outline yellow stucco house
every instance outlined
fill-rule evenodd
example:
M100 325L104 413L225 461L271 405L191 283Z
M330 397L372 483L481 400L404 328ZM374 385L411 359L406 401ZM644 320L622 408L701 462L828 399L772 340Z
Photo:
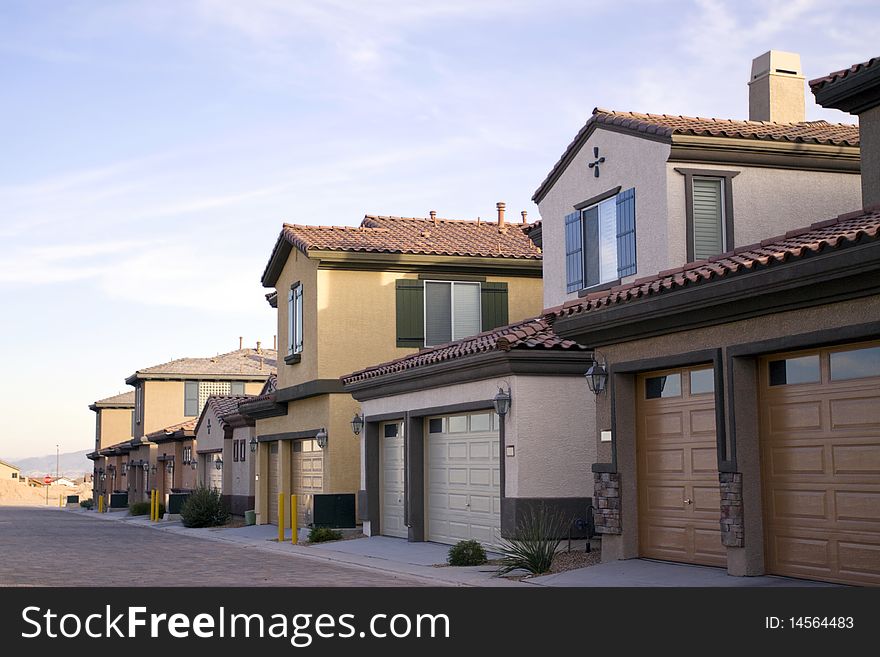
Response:
M276 368L276 351L261 348L258 343L257 348L246 348L208 358L184 358L138 370L126 379L126 383L134 387L133 436L127 446L117 451L128 451L123 466L129 503L149 500L149 490L156 488L165 500L173 488L191 488L198 478L185 472L184 468L192 469L197 463L193 434L196 422L209 395L248 394L257 395Z
M111 463L111 455L108 450L115 445L128 441L133 437L135 396L132 390L96 401L88 406L95 414L95 450L86 456L94 463L93 494L96 502L99 496L103 496L105 504L109 504L111 493L116 492L121 478L115 463Z
M537 314L542 308L541 252L527 236L531 224L505 222L503 202L498 204L496 221L441 220L433 211L428 219L366 215L359 227L327 227L284 224L261 279L264 286L275 290L266 296L277 309L279 359L277 391L241 405L241 412L255 418L257 441L255 500L258 524L278 523L278 495L297 494L299 526L315 522L315 495L337 494L337 504L352 509L359 495L360 469L359 442L350 425L360 406L343 390L339 376L371 364L413 353L424 347L444 343ZM284 523L289 527L289 510Z
M20 468L14 465L1 460L0 461L0 480L4 480L21 481L21 477Z

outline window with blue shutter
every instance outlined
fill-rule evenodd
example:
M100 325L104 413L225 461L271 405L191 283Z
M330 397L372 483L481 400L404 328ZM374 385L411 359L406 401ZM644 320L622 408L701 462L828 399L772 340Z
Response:
M635 274L637 269L636 262L635 198L634 187L618 194L616 206L617 210L617 229L616 233L617 243L617 269L619 278Z
M583 227L580 210L565 216L565 242L566 264L566 280L567 292L574 292L584 287Z

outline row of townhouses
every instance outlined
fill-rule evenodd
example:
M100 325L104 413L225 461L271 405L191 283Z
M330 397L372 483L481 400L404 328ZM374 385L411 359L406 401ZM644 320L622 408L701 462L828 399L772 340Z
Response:
M819 105L857 115L860 126L805 120L805 83L798 56L773 50L752 61L748 122L596 109L534 193L541 220L507 219L503 202L492 221L366 216L358 227L284 225L262 275L268 301L277 311L278 353L257 347L210 358L185 359L136 371L126 381L135 391L93 403L97 416L96 491L141 501L153 487L167 500L203 484L220 490L235 514L254 509L257 523L279 523L278 495L297 494L300 526L351 520L367 534L451 544L472 537L490 546L514 533L524 514L556 510L572 520L572 535L599 534L603 561L641 557L725 567L731 575L775 574L853 584L880 584L880 159L880 60L874 59L808 83Z

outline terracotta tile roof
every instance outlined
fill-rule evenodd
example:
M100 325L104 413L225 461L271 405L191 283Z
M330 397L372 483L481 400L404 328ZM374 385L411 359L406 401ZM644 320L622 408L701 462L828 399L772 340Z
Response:
M809 81L809 86L813 92L835 83L863 70L870 68L880 62L880 57L874 57L865 62L859 63L846 68Z
M183 422L177 423L145 435L143 439L152 441L153 440L169 437L179 431L194 431L197 423L197 418L193 418Z
M366 215L359 227L343 226L317 226L285 224L280 237L303 251L318 250L438 255L533 259L541 259L541 252L527 237L528 224L508 222L501 230L495 221L435 219Z
M562 350L566 349L582 350L586 348L570 340L563 339L555 334L547 321L543 318L531 318L517 323L487 331L471 337L448 343L423 349L414 354L388 362L377 365L340 377L345 385L364 381L390 374L476 354L497 351L509 351L513 349L549 349Z
M210 395L206 402L206 406L211 407L221 421L226 417L239 413L239 405L245 402L252 401L258 396L255 395Z
M778 265L833 249L843 248L865 240L876 240L880 235L880 208L868 211L847 214L753 244L737 248L733 251L709 259L689 263L677 269L669 270L575 300L570 301L561 306L545 310L545 317L551 321L681 289Z
M135 403L135 393L133 390L99 400L94 402L93 405L98 406L110 405L127 406L133 407Z
M277 374L273 373L269 377L265 383L260 393L260 397L276 391L277 389Z
M637 134L644 134L671 140L674 135L684 135L735 138L754 140L770 140L780 142L824 144L859 147L859 129L857 125L829 123L825 121L812 121L796 123L779 123L760 121L750 121L617 111L595 108L591 116L572 141L533 195L532 200L537 202L546 192L559 173L579 149L592 129L597 125L613 126Z
M276 371L277 359L276 350L262 349L258 352L254 349L247 348L212 357L198 358L182 358L162 364L137 370L127 381L132 381L139 378L147 378L164 375L179 376L197 376L201 375L234 377L239 375L248 377L267 376Z

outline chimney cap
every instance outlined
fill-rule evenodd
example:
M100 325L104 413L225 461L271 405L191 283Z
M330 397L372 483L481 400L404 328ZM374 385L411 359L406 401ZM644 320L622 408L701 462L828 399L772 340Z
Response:
M506 203L501 201L496 203L497 213L497 223L499 228L503 228L505 223L505 213Z
M789 77L804 77L801 64L800 54L777 50L770 50L752 60L751 74L750 83L768 75L781 75Z

